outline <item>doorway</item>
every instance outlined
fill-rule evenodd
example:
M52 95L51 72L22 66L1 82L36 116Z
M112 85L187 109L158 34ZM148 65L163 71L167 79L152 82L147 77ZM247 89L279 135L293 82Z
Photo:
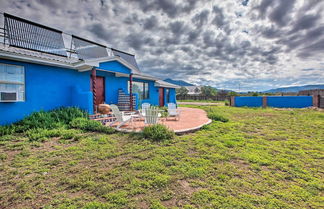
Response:
M164 88L159 88L159 106L162 107L164 106Z
M105 81L104 77L98 76L96 76L96 97L95 104L96 108L99 104L104 104L105 102ZM90 84L91 82L91 91L93 91L92 79L89 80L91 80Z

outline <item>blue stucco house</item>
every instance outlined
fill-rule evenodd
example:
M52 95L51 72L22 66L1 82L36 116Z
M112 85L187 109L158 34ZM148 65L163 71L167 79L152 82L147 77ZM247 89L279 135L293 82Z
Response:
M91 114L95 113L99 104L117 104L121 110L138 109L142 103L147 102L153 105L163 106L170 102L176 103L175 90L177 86L160 80L152 76L142 73L137 64L134 55L98 44L72 35L71 37L72 45L58 35L64 36L63 32L16 17L7 14L7 24L5 28L7 35L0 44L0 125L9 124L20 120L33 112L43 110L49 110L61 107L78 107L87 111ZM11 22L20 21L20 27L28 26L24 31L34 27L44 31L38 34L38 38L34 36L32 44L28 44L29 37L25 33L22 40L22 36L17 35L20 29L11 27ZM55 40L60 40L51 44L47 37L52 37L57 36ZM68 44L75 48L66 50ZM52 36L43 37L47 33Z

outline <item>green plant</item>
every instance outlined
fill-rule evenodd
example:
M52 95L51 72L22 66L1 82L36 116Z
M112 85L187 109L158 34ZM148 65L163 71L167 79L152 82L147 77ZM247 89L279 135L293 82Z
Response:
M225 106L230 106L230 101L229 100L225 100L224 102Z
M15 131L15 127L11 125L7 125L5 126L0 126L0 136L13 134Z
M29 116L18 122L12 125L13 127L14 125L14 131L17 132L23 132L32 129L42 128L43 129L52 129L56 128L61 127L67 124L75 118L81 117L85 118L89 116L86 112L75 107L69 107L67 108L59 108L51 111L45 112L46 111L41 111L33 113Z
M115 131L114 129L110 127L104 126L98 121L91 120L84 118L75 118L75 119L71 121L69 125L73 128L77 128L82 130L96 132L100 132L110 134L114 133Z
M169 130L165 125L158 124L154 124L156 125L151 125L144 128L143 131L143 137L154 141L160 141L172 139L174 136L175 135L173 131Z
M229 119L225 117L214 112L208 112L208 118L209 118L214 121L228 122L229 120Z
M30 141L39 141L41 142L47 140L48 138L55 137L59 137L66 140L69 139L77 139L79 138L78 133L79 135L80 131L72 129L65 129L61 128L57 129L50 129L52 130L38 128L36 129L31 129L26 131L25 133L27 137L28 137Z

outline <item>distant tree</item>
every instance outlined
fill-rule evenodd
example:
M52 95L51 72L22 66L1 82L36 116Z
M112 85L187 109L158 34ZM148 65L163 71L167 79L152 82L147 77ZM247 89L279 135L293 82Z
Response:
M201 86L200 92L201 90L201 95L204 96L215 96L217 94L217 90L214 88L210 86L203 86L202 88Z
M224 90L218 90L217 93L218 96L223 96L224 97L225 96L229 96L227 95L231 92Z
M259 93L258 92L254 92L253 91L252 96L259 96Z
M200 90L197 86L194 90L195 95L196 94L200 93Z
M176 94L179 95L184 96L188 94L189 90L187 88L183 87L182 87L178 89L176 89Z
M238 96L238 94L239 93L232 91L227 94L230 96Z

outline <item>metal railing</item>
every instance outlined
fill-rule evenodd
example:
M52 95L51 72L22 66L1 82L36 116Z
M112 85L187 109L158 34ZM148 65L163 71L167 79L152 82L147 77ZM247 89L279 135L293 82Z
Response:
M111 49L106 46L59 30L12 15L5 13L0 13L0 43L5 45L34 51L48 54L70 58L74 58L82 60L96 58L115 56Z

